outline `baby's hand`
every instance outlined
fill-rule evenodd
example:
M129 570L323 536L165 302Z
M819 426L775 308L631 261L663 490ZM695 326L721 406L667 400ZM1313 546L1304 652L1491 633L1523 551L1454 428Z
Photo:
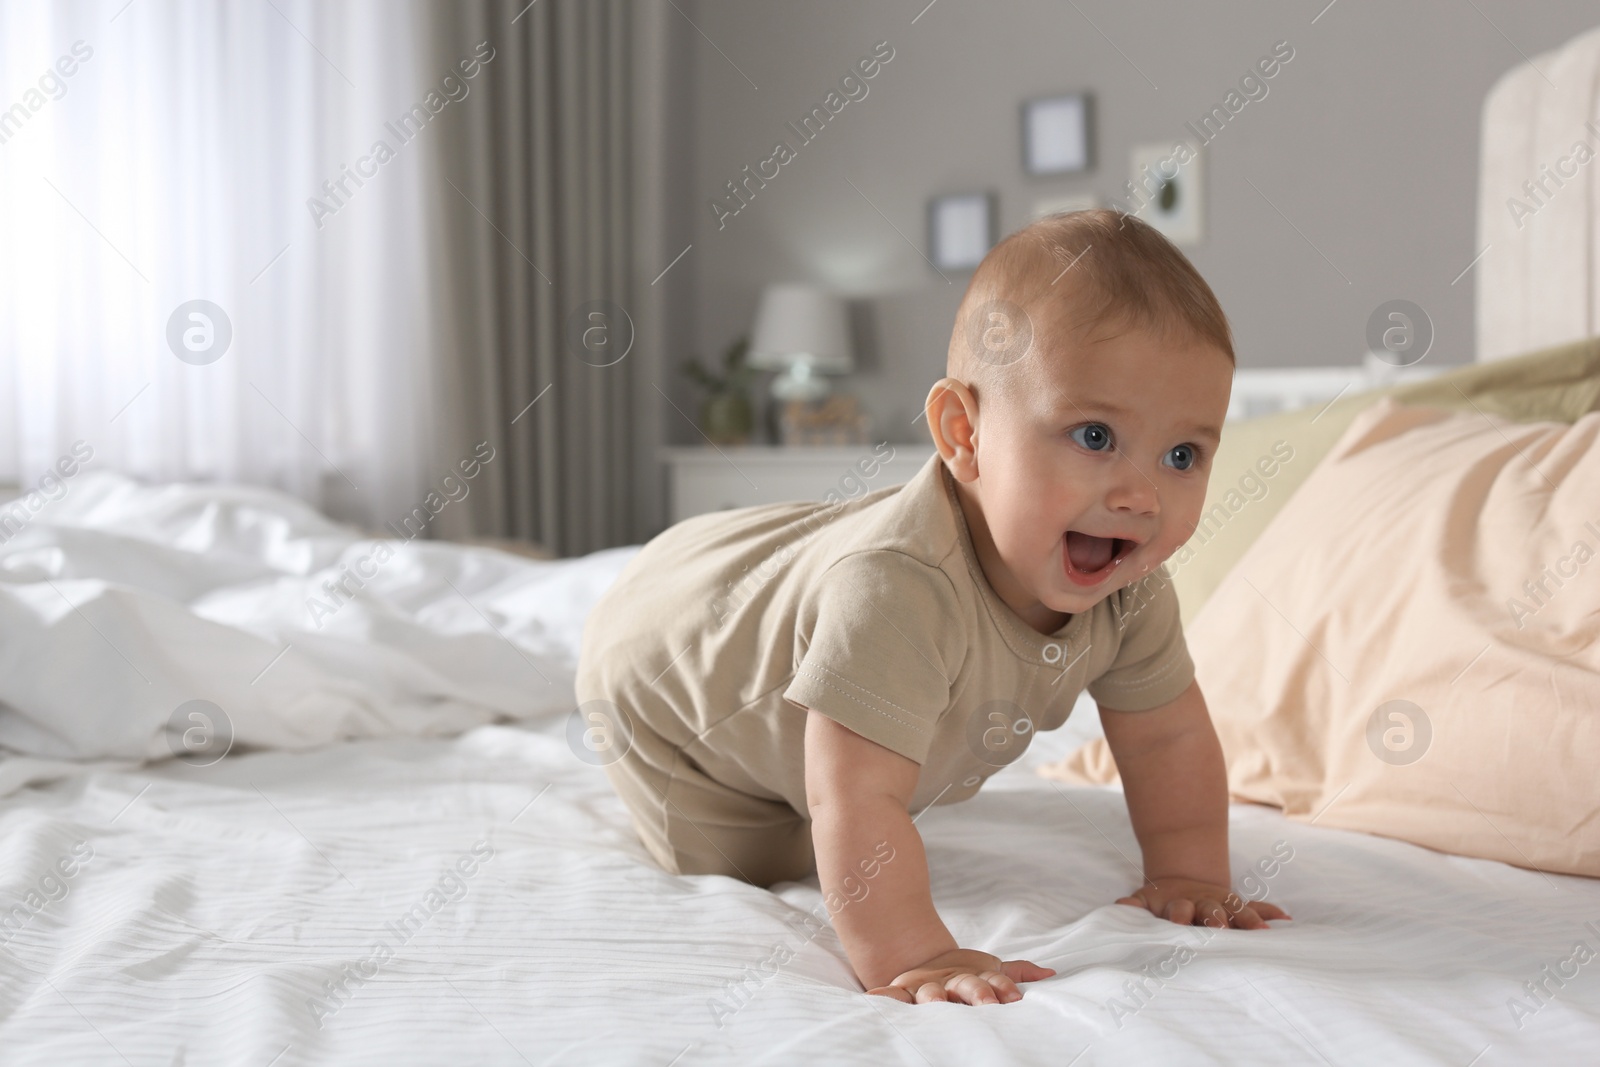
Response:
M1247 903L1229 888L1182 877L1149 878L1146 884L1129 896L1121 898L1115 903L1145 908L1155 915L1181 925L1204 925L1218 928L1267 929L1267 919L1291 919L1289 915L1275 905L1263 901Z
M906 1003L955 1002L975 1005L1016 1002L1023 995L1016 983L1035 981L1055 975L1056 971L1023 960L1001 961L998 957L981 951L956 949L939 955L898 976L888 985L867 990L868 994L886 996Z

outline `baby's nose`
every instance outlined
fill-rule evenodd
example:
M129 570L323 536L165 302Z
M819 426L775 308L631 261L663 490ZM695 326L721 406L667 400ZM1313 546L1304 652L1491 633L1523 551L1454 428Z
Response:
M1154 515L1159 513L1159 495L1154 484L1147 474L1130 461L1118 465L1119 469L1113 485L1108 490L1106 504L1109 509L1116 512Z

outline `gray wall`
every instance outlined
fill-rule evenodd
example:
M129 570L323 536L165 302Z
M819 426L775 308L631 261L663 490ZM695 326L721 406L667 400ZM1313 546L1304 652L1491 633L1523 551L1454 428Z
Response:
M1002 234L1027 223L1035 198L1080 192L1119 196L1133 144L1176 139L1280 39L1292 44L1296 56L1206 149L1206 240L1188 251L1231 315L1241 367L1359 363L1367 315L1383 300L1405 297L1427 308L1438 331L1430 361L1466 362L1473 351L1472 276L1450 283L1474 256L1479 107L1492 82L1514 65L1600 22L1594 0L1473 0L1415 0L1380 4L1339 0L1312 25L1327 0L1075 0L939 0L912 23L927 1L679 0L677 54L692 70L679 163L693 248L664 283L693 309L663 367L678 406L693 415L697 396L673 369L686 354L714 355L749 327L761 286L771 281L810 279L858 299L860 368L849 384L873 413L875 435L895 441L919 439L912 421L931 382L941 374L952 318L968 276L942 281L924 260L926 200L936 193L988 188L998 192ZM1021 172L1018 105L1026 97L1085 87L1096 94L1098 167L1079 179L1036 179ZM815 105L880 40L890 41L896 56L812 143L802 146L784 127ZM720 231L708 203L746 165L765 160L781 137L800 154ZM664 428L673 443L700 441L683 414L668 409Z

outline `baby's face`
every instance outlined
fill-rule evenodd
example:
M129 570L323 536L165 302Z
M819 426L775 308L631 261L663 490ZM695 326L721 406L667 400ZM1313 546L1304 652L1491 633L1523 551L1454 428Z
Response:
M1201 515L1211 463L1228 403L1234 366L1223 352L1198 340L1171 341L1143 329L1097 332L1076 345L1041 336L1039 353L1029 356L1032 388L1010 397L995 394L979 404L976 491L992 550L1000 573L988 575L997 592L1026 618L1049 633L1061 622L1056 614L1075 614L1150 573L1192 536Z

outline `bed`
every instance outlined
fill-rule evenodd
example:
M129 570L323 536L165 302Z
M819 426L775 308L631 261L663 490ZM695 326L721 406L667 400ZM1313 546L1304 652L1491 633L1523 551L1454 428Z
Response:
M1508 70L1487 93L1481 112L1480 162L1474 268L1477 359L1484 361L1507 358L1521 352L1600 334L1600 174L1588 165L1600 143L1600 30L1600 26Z
M1072 788L1031 773L1095 732L1089 702L968 804L929 810L922 820L940 910L961 941L1059 969L1007 1007L909 1006L862 995L828 926L814 878L766 892L722 877L670 877L651 864L600 770L577 758L568 733L577 638L586 611L634 549L544 563L485 548L392 540L381 564L374 543L269 490L140 484L86 471L0 549L0 879L0 1063L23 1064L641 1063L1104 1064L1110 1063L1591 1064L1600 1030L1600 962L1574 962L1576 944L1600 948L1600 883L1446 855L1398 841L1289 821L1265 806L1233 807L1232 864L1246 894L1283 904L1295 917L1265 933L1180 928L1110 902L1134 884L1137 850L1116 788ZM347 571L369 577L330 614L307 607ZM177 711L200 698L216 710L196 721Z

